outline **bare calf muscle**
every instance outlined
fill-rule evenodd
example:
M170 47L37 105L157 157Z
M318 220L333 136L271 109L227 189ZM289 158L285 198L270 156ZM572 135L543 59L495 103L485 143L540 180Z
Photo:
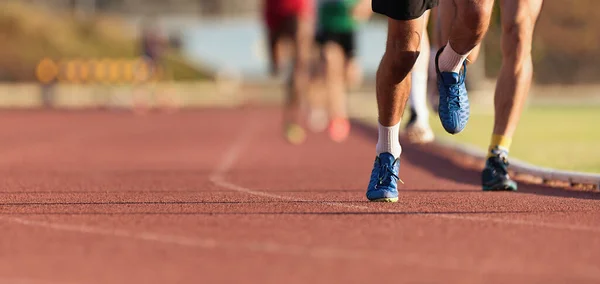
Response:
M450 18L446 17L446 25L450 21L450 28L447 37L451 45L458 54L468 54L481 42L488 29L493 6L493 0L454 0L453 2L446 0L441 3L443 5L440 9L448 8L453 4L455 12Z
M533 73L533 67L531 53L534 27L542 6L542 0L527 0L511 1L503 0L500 7L502 14L502 50L503 58L502 65L495 94L495 118L493 134L512 137L519 120L524 102L529 92Z
M379 109L379 123L385 126L389 126L397 124L402 116L408 97L410 86L410 77L407 76L413 67L419 55L420 44L423 31L423 19L419 19L408 21L398 21L389 19L388 24L388 36L385 53L380 64L377 74L377 88L376 92Z

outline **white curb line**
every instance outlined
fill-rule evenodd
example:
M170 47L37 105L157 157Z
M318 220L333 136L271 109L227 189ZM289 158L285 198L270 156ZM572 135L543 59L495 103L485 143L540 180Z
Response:
M524 174L542 178L544 182L549 181L556 181L567 182L572 186L578 184L585 184L594 185L596 190L600 190L600 174L584 173L572 171L560 170L536 166L510 157L509 162L510 162L509 169L518 174ZM435 143L443 147L448 148L465 155L480 159L485 159L486 156L485 152L467 144L459 144L436 138Z

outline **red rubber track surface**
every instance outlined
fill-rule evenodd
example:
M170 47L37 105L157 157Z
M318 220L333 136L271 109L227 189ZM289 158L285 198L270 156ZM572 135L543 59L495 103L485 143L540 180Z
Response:
M401 169L402 186L400 202L395 204L367 203L364 194L374 157L375 132L355 126L349 141L339 144L329 141L324 134L311 135L305 144L299 147L289 145L280 138L280 114L277 109L207 110L135 117L128 113L86 112L3 112L0 121L0 283L600 283L600 196L593 193L575 192L522 184L518 193L488 193L479 190L479 173L459 168L444 158L429 154L425 149L405 145Z

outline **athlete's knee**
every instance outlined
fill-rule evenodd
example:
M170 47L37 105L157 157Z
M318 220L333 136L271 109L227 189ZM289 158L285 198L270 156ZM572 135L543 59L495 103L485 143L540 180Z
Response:
M395 49L387 49L386 50L382 59L382 65L389 67L390 71L395 73L402 74L408 72L413 69L419 55L419 51L415 50L405 50Z
M514 21L508 21L502 24L502 52L505 59L521 60L531 55L533 26L528 19L524 19L520 20L518 19Z
M310 70L311 64L311 58L309 53L305 52L299 52L295 55L294 62L294 69L301 72L307 72Z
M339 44L335 43L326 43L323 47L323 59L327 65L340 65L343 63L344 59L344 52L342 48Z
M457 20L462 21L466 27L473 31L473 34L477 36L483 36L489 24L489 20L491 16L493 7L493 1L489 0L462 0L460 1L456 1L457 5Z
M310 58L308 57L297 57L294 62L294 68L303 72L308 72L309 69L310 71Z
M398 71L411 70L418 58L420 49L421 37L422 35L420 31L409 26L398 28L399 27L394 28L390 26L388 39L385 52L382 61L391 68Z

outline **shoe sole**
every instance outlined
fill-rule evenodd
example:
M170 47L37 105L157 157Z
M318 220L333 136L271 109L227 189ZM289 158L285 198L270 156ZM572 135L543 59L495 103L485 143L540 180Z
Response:
M382 198L369 200L369 201L374 202L378 202L391 203L398 202L399 198L397 197L395 198Z
M435 137L432 130L428 128L412 126L406 128L406 131L409 142L413 143L414 144L425 144L433 142Z
M329 128L329 136L332 141L339 143L343 142L349 137L350 131L350 125L349 123L346 125L337 124L335 128Z
M327 112L319 110L313 110L309 115L309 120L308 118L309 124L309 130L315 133L320 133L326 131L329 122L329 118L327 116Z
M306 138L306 134L303 128L302 128L298 126L291 126L286 129L284 134L285 138L290 144L295 145L299 145L305 142Z
M483 185L483 191L517 191L517 184L513 181L504 181L497 184L491 185L489 186Z

